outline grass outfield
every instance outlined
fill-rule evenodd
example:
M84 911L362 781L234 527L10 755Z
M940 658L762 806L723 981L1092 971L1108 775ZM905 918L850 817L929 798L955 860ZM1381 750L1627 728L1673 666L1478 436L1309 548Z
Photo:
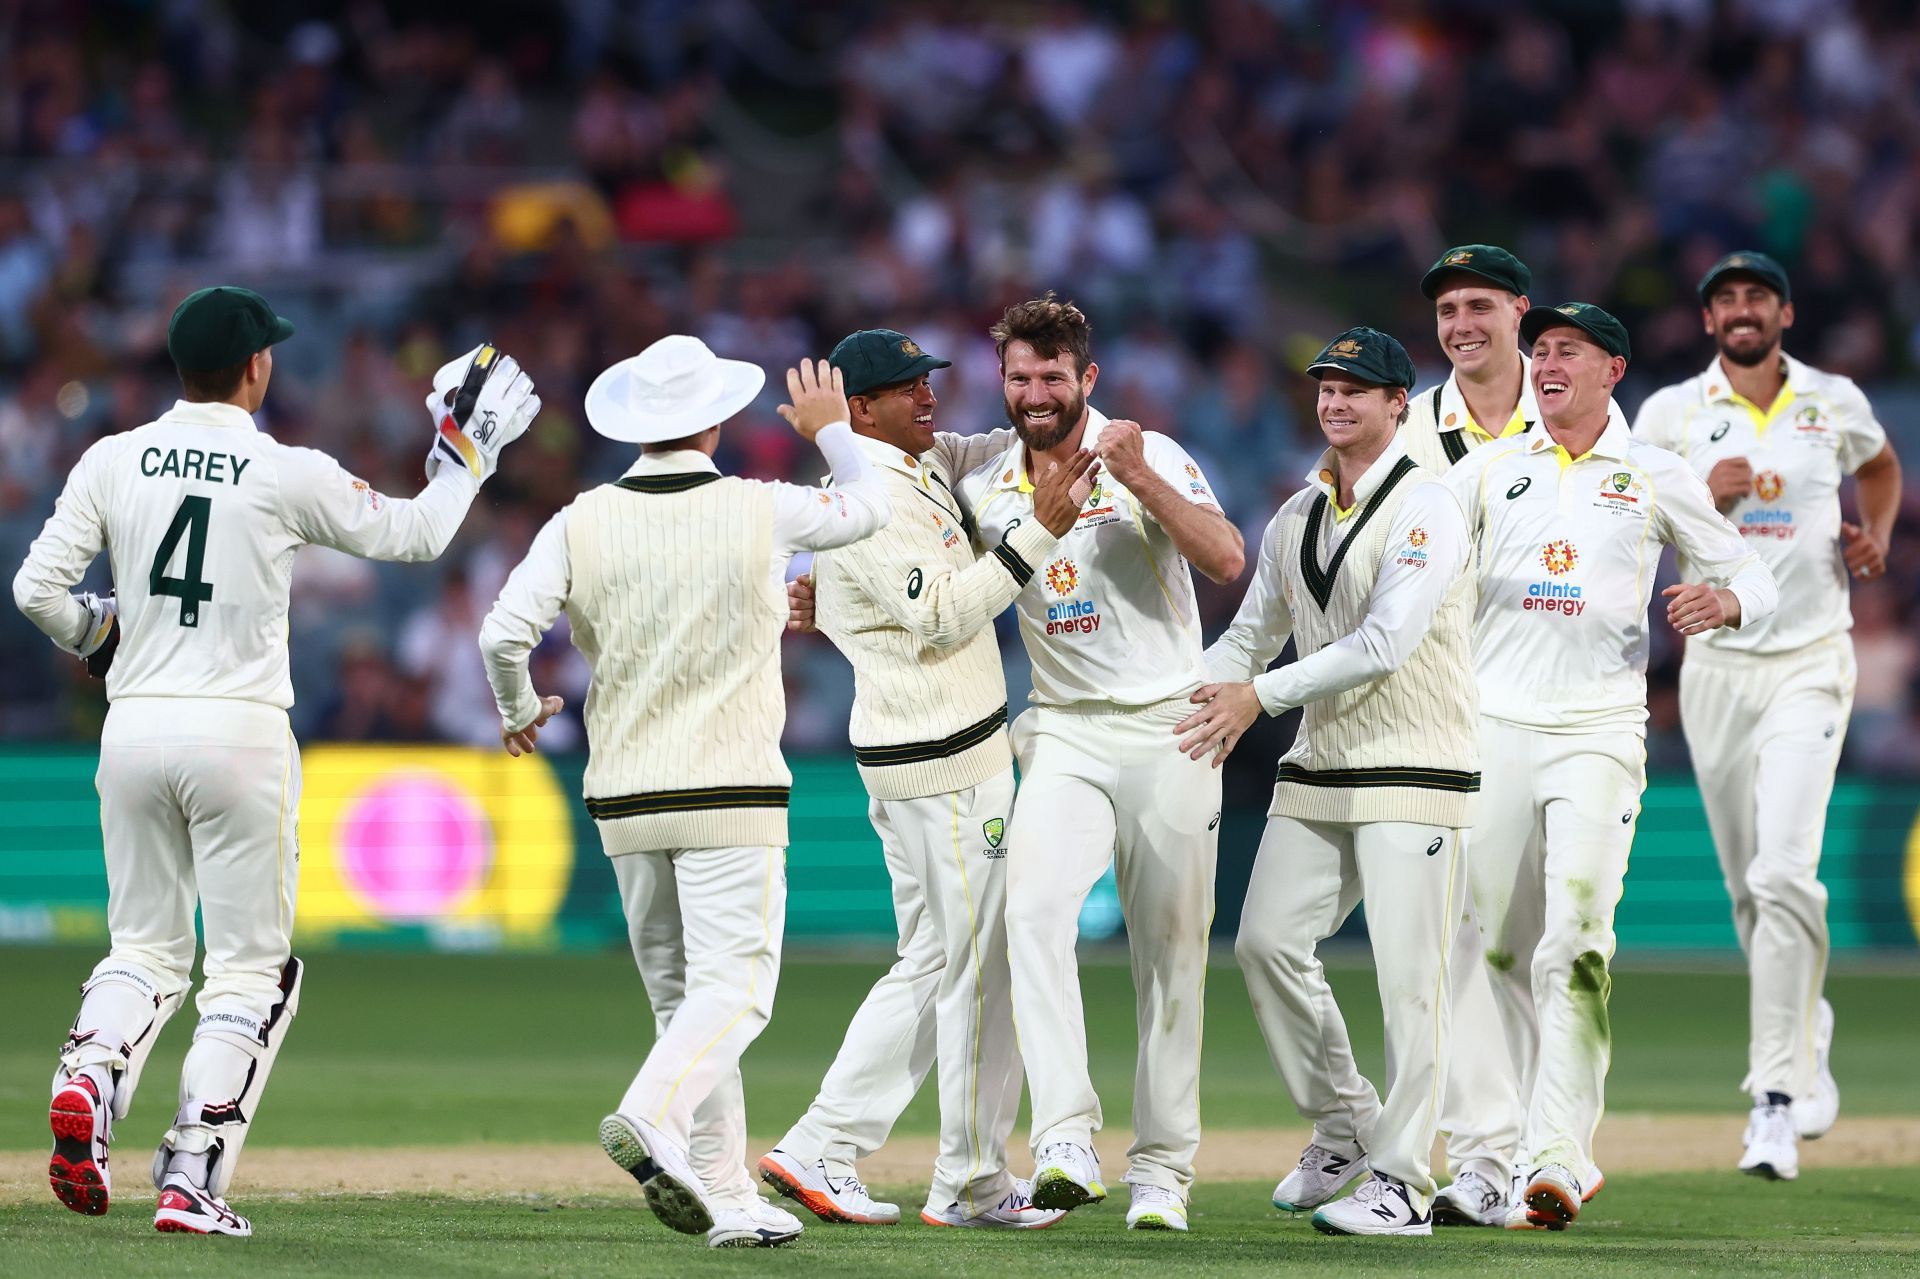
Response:
M0 1152L29 1173L0 1205L6 1273L146 1273L395 1274L645 1273L804 1269L839 1274L1059 1273L1061 1268L1169 1266L1201 1274L1266 1273L1281 1267L1343 1275L1417 1266L1422 1273L1828 1273L1920 1272L1920 1237L1912 1233L1920 1167L1807 1168L1794 1185L1763 1184L1731 1173L1615 1172L1576 1230L1564 1236L1450 1230L1431 1240L1331 1240L1266 1206L1272 1181L1201 1181L1191 1238L1127 1236L1122 1195L1035 1238L901 1226L887 1231L815 1227L783 1253L716 1254L664 1232L635 1197L528 1184L525 1197L356 1196L350 1178L316 1183L346 1190L294 1197L243 1188L235 1200L264 1234L208 1247L152 1233L145 1160L171 1116L178 1063L191 1031L190 1009L168 1027L132 1116L117 1128L120 1209L100 1220L64 1212L36 1181L46 1150L45 1101L55 1051L95 952L70 949L0 950L0 998L11 1027L0 1047ZM591 1165L597 1121L624 1089L652 1037L644 993L626 955L460 956L341 952L318 954L248 1151L313 1150L492 1143L577 1143ZM1612 1112L1742 1115L1746 983L1742 973L1659 973L1628 969L1615 975ZM786 966L773 1024L746 1058L750 1126L758 1143L774 1138L809 1101L853 1008L885 963L796 958ZM1911 973L1832 976L1844 1125L1920 1113L1911 1083L1920 977ZM1227 962L1210 973L1202 1109L1215 1142L1295 1122L1254 1027L1237 969ZM1095 960L1083 968L1093 1066L1111 1128L1125 1126L1133 1065L1132 992L1124 964ZM1379 1027L1370 969L1348 965L1333 972L1364 1068L1379 1069ZM896 1131L911 1138L935 1131L932 1088L925 1089ZM925 1183L888 1186L913 1215ZM1104 1149L1115 1190L1125 1155ZM1272 1150L1276 1175L1298 1150Z
M1920 1171L1852 1170L1825 1173L1817 1184L1767 1185L1717 1174L1646 1175L1606 1189L1569 1233L1443 1230L1430 1239L1332 1239L1266 1205L1269 1183L1221 1183L1201 1190L1190 1235L1127 1233L1118 1202L1075 1212L1053 1229L1015 1234L903 1226L889 1228L810 1226L800 1241L776 1251L708 1250L696 1239L673 1235L653 1220L637 1198L440 1200L354 1197L270 1201L247 1205L259 1235L249 1240L200 1240L154 1233L148 1217L135 1213L81 1219L54 1206L0 1209L10 1273L138 1276L383 1274L412 1276L563 1274L573 1276L691 1275L1056 1276L1064 1274L1162 1272L1215 1276L1297 1273L1332 1276L1418 1272L1424 1275L1909 1275L1920 1267L1920 1243L1910 1226Z

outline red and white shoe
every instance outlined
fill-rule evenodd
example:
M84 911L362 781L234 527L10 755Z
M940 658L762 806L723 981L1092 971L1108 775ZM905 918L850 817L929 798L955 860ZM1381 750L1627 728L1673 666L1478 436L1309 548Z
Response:
M104 1215L110 1207L110 1178L108 1155L110 1141L111 1109L109 1100L102 1097L93 1076L82 1074L71 1077L51 1099L49 1119L55 1145L49 1163L49 1182L54 1194L70 1210L87 1215Z
M829 1173L823 1159L807 1163L777 1147L758 1161L760 1178L780 1194L799 1203L823 1221L851 1224L891 1225L898 1223L902 1214L897 1204L874 1200L856 1174L835 1178Z
M155 1216L155 1229L160 1232L247 1237L253 1234L249 1220L233 1212L223 1200L181 1178L170 1179L160 1193Z

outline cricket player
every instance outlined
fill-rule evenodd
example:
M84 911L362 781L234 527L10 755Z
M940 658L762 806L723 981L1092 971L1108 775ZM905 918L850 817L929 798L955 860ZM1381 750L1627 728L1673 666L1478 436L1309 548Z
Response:
M1529 306L1530 269L1509 251L1496 245L1466 244L1447 250L1421 278L1421 291L1434 305L1437 339L1451 366L1450 375L1439 385L1411 396L1408 419L1399 431L1409 456L1425 469L1440 475L1479 445L1524 433L1539 419L1529 380L1530 362L1519 346L1519 323Z
M1075 952L1081 904L1110 863L1114 865L1131 948L1139 1038L1128 1228L1187 1230L1186 1200L1200 1133L1198 1099L1203 987L1211 915L1221 789L1219 772L1180 753L1170 731L1191 709L1186 697L1207 681L1188 562L1218 582L1234 580L1245 565L1243 544L1198 466L1173 440L1089 407L1099 368L1090 358L1090 324L1078 307L1049 295L1010 307L992 331L1000 357L1006 412L1019 437L1002 453L963 475L958 489L981 546L996 553L1038 517L1036 477L1084 449L1096 453L1103 470L1055 554L1038 572L1042 589L1021 592L1014 602L1033 672L1033 704L1011 728L1022 780L1008 834L1007 927L1015 1013L1031 1096L1035 1205L1052 1210L1096 1202L1106 1195L1092 1141L1102 1113L1090 1079Z
M1414 395L1400 434L1409 455L1425 468L1442 474L1475 448L1527 432L1540 418L1530 382L1530 361L1519 345L1519 322L1529 307L1530 269L1508 250L1496 245L1465 244L1446 250L1422 278L1421 291L1434 305L1437 339L1452 368L1445 382ZM1441 1120L1453 1182L1440 1192L1432 1208L1435 1225L1503 1225L1509 1212L1524 1110L1512 1073L1483 1067L1478 1059L1502 1038L1470 892L1457 895L1462 915L1451 962L1454 1061L1447 1073ZM1327 1157L1311 1150L1303 1158L1302 1175L1327 1164ZM1589 1169L1583 1192L1591 1198L1602 1181L1597 1169Z
M853 1165L879 1147L937 1059L942 1135L922 1221L932 1225L1020 1229L1047 1226L1063 1214L1031 1206L1031 1186L1008 1171L1006 1144L1017 1113L1022 1081L1006 953L1006 830L1015 791L1005 683L992 625L1076 522L1093 454L1083 450L1047 470L1035 488L1035 516L991 554L977 556L955 496L947 454L968 440L935 432L932 372L951 366L897 331L871 328L839 342L829 361L843 375L856 444L886 484L897 518L871 538L815 556L812 574L816 622L854 666L855 692L850 733L894 891L900 958L863 1001L810 1109L760 1162L761 1178L826 1220L887 1225L900 1219L898 1206L871 1200Z
M1321 1206L1311 1220L1324 1234L1431 1235L1432 1167L1450 1025L1449 963L1465 894L1462 830L1471 824L1480 781L1470 639L1473 594L1466 523L1456 496L1408 456L1399 428L1416 375L1404 347L1387 334L1362 326L1340 334L1306 368L1318 381L1318 417L1329 447L1303 488L1281 506L1262 539L1255 577L1233 623L1205 653L1212 682L1191 695L1203 707L1178 725L1183 752L1219 763L1258 716L1306 708L1294 745L1282 759L1235 946L1269 1052L1301 1114L1315 1123L1307 1158L1275 1189L1275 1205L1288 1210L1328 1200L1370 1160L1372 1175L1354 1195ZM1347 1030L1315 951L1364 897L1389 1057L1385 1106L1355 1065ZM1299 658L1283 670L1267 671L1291 636ZM1331 1172L1316 1150L1345 1160Z
M1474 644L1481 709L1481 758L1486 780L1469 859L1470 880L1509 1048L1509 1061L1527 1106L1523 1141L1531 1164L1508 1227L1562 1229L1579 1215L1610 1055L1607 1009L1613 925L1645 777L1647 610L1661 543L1674 545L1703 580L1666 588L1668 621L1685 636L1755 623L1773 611L1777 596L1772 574L1716 510L1705 486L1676 455L1631 437L1611 393L1625 372L1630 350L1625 327L1599 307L1577 302L1529 309L1521 324L1542 423L1532 431L1472 452L1444 480L1461 501L1475 542L1477 597Z
M1834 1016L1822 993L1829 944L1825 889L1818 876L1824 820L1849 716L1855 679L1847 578L1881 576L1901 495L1901 467L1869 403L1850 379L1806 366L1782 352L1782 334L1794 321L1788 275L1773 258L1743 250L1717 262L1698 285L1704 324L1719 351L1704 373L1649 396L1634 426L1635 436L1681 455L1780 584L1782 608L1763 623L1696 636L1687 643L1680 684L1682 720L1750 972L1750 1067L1741 1087L1754 1099L1741 1170L1779 1180L1797 1176L1797 1139L1821 1137L1837 1118L1839 1093L1827 1062ZM1837 494L1846 475L1855 476L1861 524L1843 522Z
M527 670L531 651L564 609L593 677L585 711L589 753L584 796L616 875L634 952L654 1013L658 1036L641 1069L599 1133L605 1153L639 1182L654 1213L673 1230L705 1234L710 1246L775 1246L799 1237L801 1222L758 1196L745 1164L745 1116L738 1061L771 1016L784 922L789 771L778 747L785 716L778 645L787 617L784 575L793 553L848 545L886 525L892 508L884 481L851 436L841 376L822 362L789 370L783 418L820 447L838 482L821 489L721 476L712 461L721 426L757 396L765 374L750 362L720 359L697 338L674 334L604 371L588 389L586 417L601 436L642 446L641 457L618 481L589 490L549 520L506 582L478 637L511 755L528 751L562 699L537 695Z
M109 1210L111 1125L127 1115L145 1060L189 987L198 907L206 946L197 1028L182 1068L177 1114L152 1163L159 1231L248 1236L252 1226L224 1202L266 1082L298 1006L304 964L289 954L295 898L300 759L285 713L293 701L287 643L291 561L299 546L317 543L371 559L429 561L444 551L503 447L524 432L541 403L514 361L486 345L440 370L426 404L437 428L426 488L413 500L386 498L318 451L282 445L254 426L273 372L273 347L295 331L254 291L224 285L190 294L171 315L167 341L185 396L155 422L101 440L84 453L13 583L17 606L56 643L105 676L108 701L98 773L112 951L92 972L53 1080L51 1188L70 1209L95 1216ZM103 549L111 556L117 595L108 599L68 593Z

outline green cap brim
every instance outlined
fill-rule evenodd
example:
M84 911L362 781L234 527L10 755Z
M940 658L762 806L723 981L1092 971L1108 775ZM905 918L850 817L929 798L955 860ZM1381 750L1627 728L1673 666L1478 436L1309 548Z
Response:
M912 382L924 374L934 370L952 367L952 361L923 354L910 362L903 371L898 372L885 381L872 383L857 389L849 387L846 393L850 395L865 395L883 387L901 385Z
M1463 264L1438 266L1430 270L1423 276L1420 286L1423 295L1432 301L1436 298L1445 277L1456 274L1471 276L1483 283L1518 296L1524 295L1514 291L1512 279L1499 277Z
M295 326L285 317L276 314L274 325L267 342L268 346L275 345L292 337L295 332Z

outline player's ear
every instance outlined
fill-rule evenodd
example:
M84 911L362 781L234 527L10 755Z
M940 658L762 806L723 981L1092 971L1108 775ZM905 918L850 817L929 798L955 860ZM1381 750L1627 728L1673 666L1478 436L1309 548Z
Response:
M1097 381L1099 370L1098 363L1090 360L1087 365L1082 375L1082 387L1083 395L1091 394Z
M1791 328L1794 322L1794 306L1790 300L1782 304L1781 313L1781 326L1783 330Z

